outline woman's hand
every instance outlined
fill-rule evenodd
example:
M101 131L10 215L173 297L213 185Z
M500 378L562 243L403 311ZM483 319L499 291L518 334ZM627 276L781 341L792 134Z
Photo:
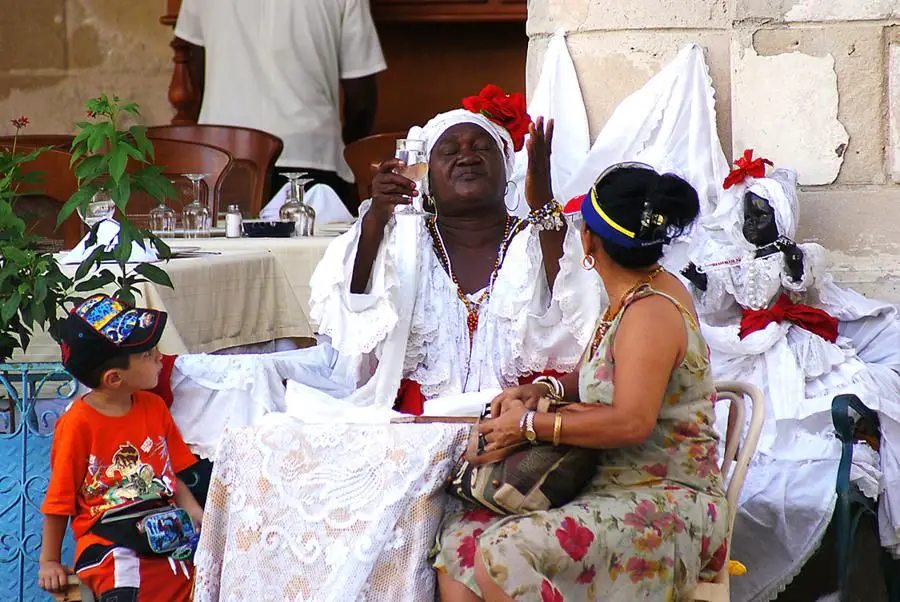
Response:
M38 576L39 586L46 591L51 592L61 592L66 588L68 581L68 576L72 572L57 561L41 561Z
M411 204L412 197L416 195L416 184L411 180L394 172L395 170L403 167L404 163L396 159L391 159L381 163L371 185L372 203L367 215L371 214L375 219L379 220L381 227L385 225L393 214L395 206Z
M506 410L497 418L482 422L479 426L479 430L486 443L484 451L490 451L512 445L525 439L520 428L521 419L527 410L524 404L519 400L514 399L506 402Z
M526 146L528 157L528 166L525 179L525 195L526 201L532 210L542 207L553 199L551 180L551 168L550 161L554 124L552 119L548 120L545 129L543 117L539 117L529 128L529 136Z
M545 385L539 384L527 384L505 389L502 393L492 400L491 405L491 414L492 418L496 418L502 415L511 409L516 409L518 405L522 405L527 409L536 410L540 399L548 394L549 390Z

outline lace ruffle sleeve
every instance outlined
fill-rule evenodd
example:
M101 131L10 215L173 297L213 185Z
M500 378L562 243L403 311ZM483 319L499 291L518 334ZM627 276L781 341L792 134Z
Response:
M383 240L373 265L368 288L366 294L354 294L350 292L350 284L361 231L362 216L351 230L335 239L329 246L310 280L310 315L317 328L317 333L330 336L332 346L342 354L359 355L371 352L393 329L398 319L393 295L398 287L398 278L393 266L392 256L395 251L395 229L393 221L386 226ZM361 207L361 216L368 206Z

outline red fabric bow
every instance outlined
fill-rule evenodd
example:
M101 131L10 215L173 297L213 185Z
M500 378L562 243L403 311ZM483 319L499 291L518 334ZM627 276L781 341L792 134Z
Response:
M566 204L563 209L563 214L573 214L580 213L584 195L579 195L569 200Z
M771 309L755 310L744 309L739 332L739 338L743 339L750 334L763 329L770 323L788 321L832 343L836 341L838 334L838 320L822 310L806 305L793 303L787 295L782 294Z
M753 149L748 149L744 151L743 156L735 161L736 168L731 171L724 181L723 188L728 189L741 182L748 177L760 178L765 176L765 165L774 165L770 160L760 157L753 159L752 157Z
M514 151L518 152L523 147L525 137L533 121L527 112L525 96L520 93L506 94L498 85L490 84L483 88L479 95L467 97L462 100L463 107L472 112L481 114L508 131L513 142Z

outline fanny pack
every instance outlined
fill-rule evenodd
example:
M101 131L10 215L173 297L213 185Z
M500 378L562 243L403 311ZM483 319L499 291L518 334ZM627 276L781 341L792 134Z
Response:
M189 515L183 508L163 502L154 501L138 504L121 509L108 511L91 529L92 533L132 550L140 556L167 556L178 560L189 559L193 554L199 540L199 533L195 528Z

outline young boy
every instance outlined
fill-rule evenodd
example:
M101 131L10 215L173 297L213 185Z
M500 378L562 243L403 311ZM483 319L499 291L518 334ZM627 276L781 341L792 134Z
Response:
M189 563L169 557L136 552L144 543L135 524L139 518L176 505L187 511L199 531L203 511L185 484L175 474L191 466L197 460L183 441L162 398L146 391L156 387L162 366L157 346L168 316L163 312L130 307L103 294L87 299L69 315L64 324L61 343L63 363L69 372L92 391L72 404L56 423L51 453L51 478L41 510L45 517L38 584L48 592L65 589L68 570L60 564L61 544L69 518L76 542L75 572L101 602L176 602L190 599L193 570Z

